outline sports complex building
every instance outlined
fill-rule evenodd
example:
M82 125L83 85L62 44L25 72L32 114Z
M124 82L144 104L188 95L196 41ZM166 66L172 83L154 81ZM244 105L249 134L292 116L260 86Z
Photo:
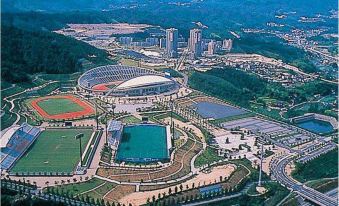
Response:
M109 65L107 66L103 66L92 69L84 73L78 80L78 84L80 88L84 90L89 92L93 92L109 96L118 96L122 97L127 96L139 96L156 95L166 93L170 94L175 92L180 86L171 78L162 73L155 71L143 68L129 66L115 65Z
M169 161L170 157L171 141L170 129L169 126L162 126L164 125L145 123L141 124L123 125L121 121L110 120L108 128L108 141L112 148L115 148L115 160L119 162L129 162L138 163L155 162L159 161L164 162Z

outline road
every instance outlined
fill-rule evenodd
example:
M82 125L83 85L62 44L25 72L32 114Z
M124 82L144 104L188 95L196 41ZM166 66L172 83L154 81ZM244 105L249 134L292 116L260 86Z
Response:
M275 177L277 181L289 189L293 190L295 192L304 198L312 202L322 206L336 206L338 201L326 195L306 186L298 182L287 175L285 169L287 165L293 161L294 157L295 156L290 154L280 159L275 161L271 164L273 176ZM314 154L310 154L308 155L312 155Z
M330 191L326 192L326 196L327 195L333 198L338 198L338 188L336 188Z
M3 100L9 103L10 103L11 107L8 111L16 115L16 119L10 127L11 127L17 124L20 120L20 115L16 112L12 110L16 107L15 106L14 101L19 99L21 98L15 98L11 99L11 98L21 94L26 93L26 92L35 89L33 90L41 89L52 83L58 82L56 81L50 81L46 83L45 83L42 85L27 89L23 90L25 91L19 92L4 98Z

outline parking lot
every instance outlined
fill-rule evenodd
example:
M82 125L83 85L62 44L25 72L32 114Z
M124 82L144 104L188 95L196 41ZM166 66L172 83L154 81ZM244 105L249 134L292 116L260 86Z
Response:
M222 127L229 130L236 128L244 128L250 130L255 133L259 132L263 134L269 135L271 138L276 140L286 145L290 146L294 146L311 140L312 138L311 136L303 134L294 127L275 122L254 117L247 118L226 122L221 124Z

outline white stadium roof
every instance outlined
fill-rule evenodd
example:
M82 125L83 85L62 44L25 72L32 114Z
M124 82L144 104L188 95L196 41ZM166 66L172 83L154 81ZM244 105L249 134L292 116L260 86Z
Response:
M145 76L140 76L129 80L124 82L116 87L115 89L126 89L139 87L151 85L167 83L171 82L173 81L169 79L161 76L155 75L143 75Z

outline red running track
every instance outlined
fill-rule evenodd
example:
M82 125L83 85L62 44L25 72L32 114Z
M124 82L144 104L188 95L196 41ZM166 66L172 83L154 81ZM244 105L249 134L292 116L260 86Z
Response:
M69 95L58 95L56 96L51 96L41 97L36 99L31 102L32 107L44 118L47 119L53 119L57 120L66 119L73 119L94 114L94 109L87 103L73 96ZM52 115L50 115L38 105L38 102L48 99L55 99L58 98L68 99L72 101L82 107L82 111L64 113L60 114Z

